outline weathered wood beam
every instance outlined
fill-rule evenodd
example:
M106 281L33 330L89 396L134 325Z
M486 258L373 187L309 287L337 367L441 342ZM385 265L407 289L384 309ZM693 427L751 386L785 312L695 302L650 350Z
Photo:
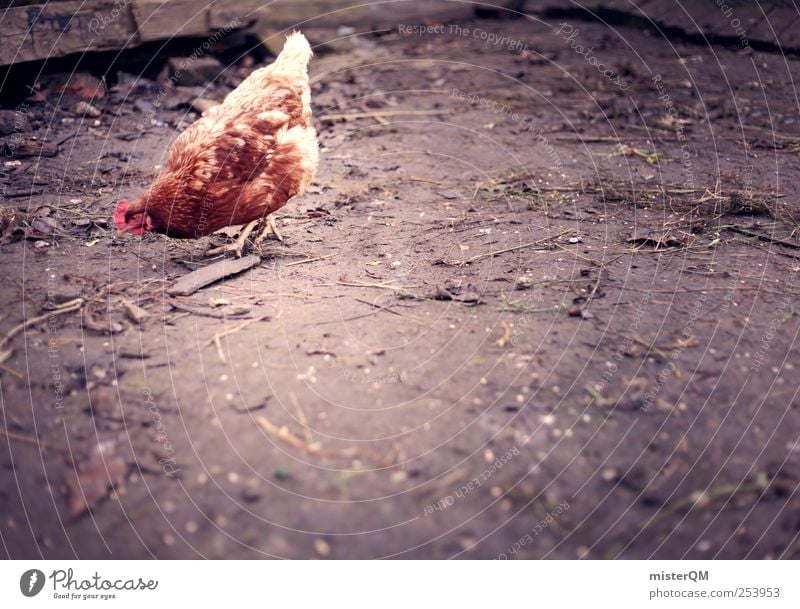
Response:
M20 6L15 5L0 12L2 27L0 31L0 65L53 58L86 51L114 50L136 46L145 42L183 36L211 36L221 30L245 29L255 21L254 10L264 4L257 0L216 0L200 3L190 0L61 0Z

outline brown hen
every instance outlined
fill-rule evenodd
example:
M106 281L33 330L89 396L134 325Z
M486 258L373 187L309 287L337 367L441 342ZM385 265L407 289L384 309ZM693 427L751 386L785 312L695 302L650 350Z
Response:
M273 64L255 71L220 104L208 111L177 138L172 146L164 169L142 196L130 203L124 199L119 201L114 216L116 228L135 234L153 231L181 238L193 238L207 235L227 226L247 224L236 242L221 249L234 250L240 256L248 236L259 223L263 224L258 241L264 238L272 225L268 220L268 215L285 205L291 197L302 194L312 179L318 160L318 143L311 119L310 92L307 68L312 52L305 36L296 32L288 36L283 50Z

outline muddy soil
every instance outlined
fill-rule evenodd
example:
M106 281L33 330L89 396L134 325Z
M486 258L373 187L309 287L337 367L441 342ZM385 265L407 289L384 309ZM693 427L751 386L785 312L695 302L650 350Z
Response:
M91 99L101 116L76 116L77 93L44 88L26 108L39 139L61 144L57 156L10 159L3 168L2 319L4 361L0 370L0 498L2 554L11 558L648 558L800 558L798 310L800 239L797 234L800 130L795 82L800 76L798 58L665 40L656 32L584 22L485 19L420 33L406 28L322 47L312 65L314 106L323 152L313 188L275 215L284 238L260 245L261 265L185 297L166 294L176 278L222 259L204 254L230 237L220 234L194 241L116 235L109 221L116 198L136 196L147 187L179 129L198 117L184 106L166 109L155 80L120 78L105 97ZM198 94L218 100L253 67L245 57Z

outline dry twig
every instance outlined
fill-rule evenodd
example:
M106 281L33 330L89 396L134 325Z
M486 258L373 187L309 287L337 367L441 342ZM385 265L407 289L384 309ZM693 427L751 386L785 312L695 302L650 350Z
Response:
M231 328L227 328L218 332L204 345L207 346L213 343L216 346L218 355L220 360L223 364L227 362L224 352L222 348L221 339L225 337L240 331L252 323L268 319L271 315L263 315L259 317L247 320Z
M572 231L569 230L565 230L555 235L539 240L516 246L497 250L482 254L476 255L467 259L460 263L461 266L469 264L487 258L494 257L501 254L528 248L538 245L541 245L558 238Z
M386 110L380 111L353 113L349 113L329 114L319 117L320 120L329 122L339 120L373 119L377 117L400 116L441 115L447 112L443 110Z
M84 304L84 298L77 298L61 305L45 314L30 318L14 327L0 340L0 351L8 344L8 342L18 334L35 325L48 320L52 317L78 311ZM7 352L6 358L11 352Z

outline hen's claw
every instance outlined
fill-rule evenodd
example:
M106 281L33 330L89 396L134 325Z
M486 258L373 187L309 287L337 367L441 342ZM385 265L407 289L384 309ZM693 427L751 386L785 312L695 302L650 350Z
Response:
M270 234L274 234L277 239L281 242L283 242L283 238L275 223L274 216L267 216L265 224L254 242L257 245L266 239Z
M242 230L239 236L233 242L208 250L207 255L213 255L222 253L233 252L235 253L237 258L241 257L248 238L260 221L260 220L254 220L247 224Z
M279 241L283 242L283 237L278 229L272 216L267 216L265 220L263 218L251 221L249 224L245 225L238 237L233 241L227 244L207 250L207 255L215 255L230 252L234 252L237 258L241 257L250 236L259 225L262 225L258 232L258 236L253 241L253 245L258 245L267 238L270 234L274 234Z

